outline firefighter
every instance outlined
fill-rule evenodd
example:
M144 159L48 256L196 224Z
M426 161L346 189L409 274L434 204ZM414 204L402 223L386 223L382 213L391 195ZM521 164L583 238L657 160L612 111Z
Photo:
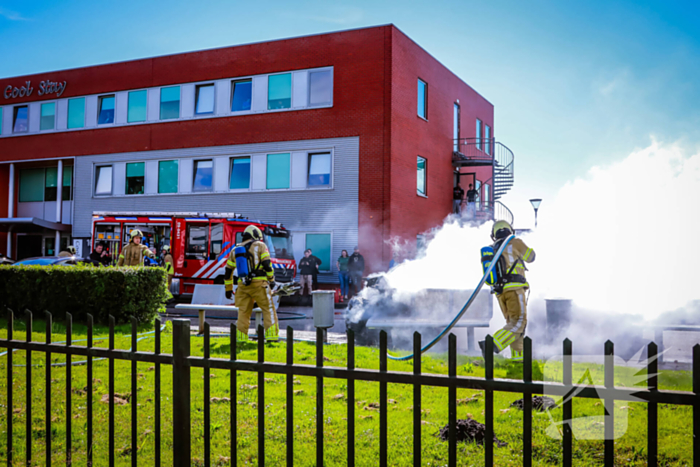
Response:
M527 298L529 287L525 274L526 268L524 263L532 263L535 259L535 251L518 238L514 238L507 246L498 264L498 281L493 287L506 322L505 326L493 335L495 353L499 353L510 345L511 351L511 362L523 362L523 338L527 323ZM494 223L491 236L494 241L493 250L498 251L505 239L514 233L514 229L508 222L500 220ZM485 341L480 341L479 345L483 354L485 351Z
M58 254L58 257L71 257L76 255L76 249L74 246L70 245L68 246L67 246L66 250L62 251Z
M241 243L229 255L225 268L225 287L227 300L232 298L234 280L237 284L237 289L235 295L235 304L238 308L237 333L237 341L242 342L248 341L248 332L251 316L255 302L262 309L265 333L265 338L269 341L279 341L279 326L277 316L272 297L272 290L275 284L274 279L274 271L272 266L269 252L263 240L262 230L253 225L249 225L244 232ZM248 274L244 277L237 277L236 256L236 249L242 246L246 250L239 260L247 260Z
M145 245L141 245L143 235L141 231L137 229L133 229L130 234L130 241L123 249L120 255L119 254L118 266L142 266L144 261L144 257L154 258L156 256Z
M162 248L162 265L166 270L168 277L168 290L170 290L172 282L174 275L174 260L170 252L170 246L164 245Z

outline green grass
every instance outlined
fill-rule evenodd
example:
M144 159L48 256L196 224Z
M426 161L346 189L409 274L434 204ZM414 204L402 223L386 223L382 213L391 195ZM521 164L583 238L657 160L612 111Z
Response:
M239 372L237 394L233 398L229 390L229 371L212 369L211 397L236 399L238 406L238 457L236 465L257 466L257 373ZM347 387L345 381L326 378L324 382L324 440L326 465L345 465L347 453ZM688 465L692 463L692 409L662 405L659 409L659 465ZM388 419L389 465L412 465L412 423L413 387L391 383L388 387L389 406ZM294 436L295 466L315 465L316 435L316 378L296 377L294 402ZM374 466L378 464L379 444L379 413L369 405L379 402L379 383L356 382L356 466ZM265 421L266 465L284 465L286 461L286 376L268 374L265 385L266 417ZM616 465L646 465L646 404L618 402L616 408L617 431L625 433L615 442ZM422 391L422 426L423 464L433 466L447 464L447 444L434 435L448 422L448 389L424 387ZM494 431L499 439L508 443L506 447L494 447L495 466L522 465L522 412L508 406L521 395L497 392L494 397ZM152 465L154 453L154 374L151 363L138 363L138 453L140 465ZM32 352L32 447L35 465L44 465L46 443L45 422L45 353ZM108 433L108 405L99 401L108 393L108 362L93 363L94 390L92 395L94 411L94 465L107 465ZM66 373L62 366L51 369L52 431L53 465L65 465ZM72 368L72 432L74 465L86 465L86 394L82 390L86 385L86 366ZM561 441L546 435L547 427L561 420L561 409L556 409L550 415L535 413L533 417L533 465L557 465L561 463ZM211 404L212 465L230 465L230 401ZM14 369L13 442L15 465L24 465L25 455L26 392L25 367ZM192 368L192 465L203 465L203 370ZM172 465L172 374L169 366L163 365L161 371L162 464ZM131 404L115 406L117 465L130 465ZM4 464L7 454L7 356L0 358L0 460ZM574 439L574 465L601 465L603 456L603 442ZM475 401L458 405L458 418L470 417L484 423L483 392L470 390L457 390L458 399L475 397ZM693 381L687 372L663 372L660 377L660 388L691 391ZM472 443L459 443L458 448L458 465L483 465L484 448ZM131 394L131 363L118 360L115 364L115 393ZM604 409L598 400L576 399L573 404L574 417L602 415ZM379 369L379 351L373 348L356 347L357 368ZM447 374L446 355L432 354L422 358L423 373ZM329 345L324 348L327 366L343 367L346 363L346 345ZM294 363L314 365L315 345L301 342L294 345ZM482 359L459 357L458 375L483 376ZM265 361L286 362L286 343L266 345ZM216 358L229 358L229 338L212 338L211 355ZM129 326L117 327L116 348L126 349L130 347ZM248 344L238 352L238 359L257 360L257 350L255 344ZM616 370L616 384L627 385L635 372L625 367ZM561 377L561 367L546 365L544 379L558 381ZM496 361L495 376L500 379L509 376L509 366L500 358ZM95 330L95 346L106 347L106 328L98 326ZM389 370L411 372L413 363L389 361ZM45 323L35 321L33 340L44 341ZM54 342L65 340L65 328L56 322L52 336ZM192 355L203 355L203 339L192 337ZM589 365L594 383L601 384L603 377L602 367ZM165 332L162 341L162 352L171 354L171 334ZM74 325L73 340L86 339L86 327ZM23 323L15 322L15 339L26 339ZM138 345L141 351L153 350L154 339L144 339ZM14 365L25 365L25 351L14 352ZM574 378L577 382L582 376L586 367L574 365ZM7 338L7 323L0 320L0 338ZM53 354L51 362L64 362L66 356ZM139 332L150 330L145 325Z

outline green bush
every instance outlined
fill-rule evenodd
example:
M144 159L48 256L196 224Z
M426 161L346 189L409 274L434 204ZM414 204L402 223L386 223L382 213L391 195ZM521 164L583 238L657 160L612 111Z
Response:
M0 309L11 309L17 318L22 317L26 309L31 310L36 318L43 318L44 311L50 312L55 320L63 320L67 312L71 314L74 321L85 322L88 314L92 315L96 323L107 324L109 315L113 315L117 323L129 322L133 316L140 322L151 322L159 311L164 311L164 303L170 295L167 290L166 273L164 269L152 267L144 268L107 268L78 265L80 266L0 266Z

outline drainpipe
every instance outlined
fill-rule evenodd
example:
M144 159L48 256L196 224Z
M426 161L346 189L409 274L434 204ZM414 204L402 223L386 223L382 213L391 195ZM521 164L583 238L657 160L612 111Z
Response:
M62 221L62 190L63 168L63 162L59 158L58 162L57 177L57 193L56 216L56 222L60 224ZM55 235L55 248L54 250L57 254L60 250L60 246L61 232L58 230L56 230Z
M14 198L15 190L14 186L15 174L15 167L13 163L11 163L9 168L8 207L8 217L13 219L14 215ZM11 251L12 245L12 234L11 229L8 229L7 238L7 256L12 257Z

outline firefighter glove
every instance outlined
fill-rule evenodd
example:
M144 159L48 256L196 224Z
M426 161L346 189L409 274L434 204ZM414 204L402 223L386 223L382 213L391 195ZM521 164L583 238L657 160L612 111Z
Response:
M231 300L233 296L233 294L232 290L226 290L225 295L226 299Z

